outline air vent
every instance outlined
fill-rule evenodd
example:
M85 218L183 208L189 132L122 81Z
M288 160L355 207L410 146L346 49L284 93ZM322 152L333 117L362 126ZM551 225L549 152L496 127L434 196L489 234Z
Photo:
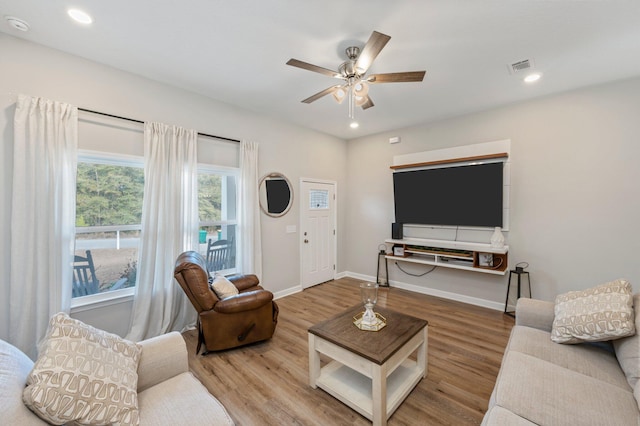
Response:
M514 74L529 70L534 67L533 60L531 59L526 59L510 64L508 67L511 74Z

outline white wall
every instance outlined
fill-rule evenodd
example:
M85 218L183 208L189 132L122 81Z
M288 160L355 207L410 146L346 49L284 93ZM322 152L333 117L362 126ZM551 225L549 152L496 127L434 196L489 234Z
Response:
M70 103L81 107L142 120L157 121L196 129L200 132L260 142L260 174L275 171L283 173L292 181L296 195L300 176L336 180L340 189L346 188L346 142L337 138L268 118L189 92L2 34L0 35L0 136L2 143L2 166L0 170L0 243L2 247L0 258L0 270L9 271L8 255L10 248L10 201L13 116L17 94L24 93ZM298 234L285 234L286 225L298 225L299 206L295 202L290 212L283 218L275 219L262 215L263 235L263 285L274 292L285 292L299 285L299 259ZM121 333L128 325L129 305L122 307L108 307L95 312L85 311L78 314L82 319L99 327ZM0 338L6 336L8 283L3 279L0 289ZM340 222L345 220L346 195L343 191L338 201ZM343 241L338 236L338 258L343 257ZM338 269L344 268L339 260Z
M348 148L348 211L345 256L347 271L365 276L375 276L377 246L391 235L390 225L394 218L391 164L394 155L507 139L511 139L511 204L510 231L507 235L510 268L522 260L529 263L534 297L552 300L557 293L587 287L621 277L630 279L636 291L640 290L640 264L637 260L640 247L640 168L638 164L640 149L640 78L570 92L480 113L349 141ZM496 308L504 306L507 278L441 268L421 278L409 277L390 264L391 280L430 293L449 292L458 299L476 298L475 302ZM400 135L402 143L389 145L388 138ZM407 269L420 273L427 268L408 265ZM459 231L458 240L465 240L465 231ZM484 237L489 243L490 231ZM470 240L479 236L467 235Z

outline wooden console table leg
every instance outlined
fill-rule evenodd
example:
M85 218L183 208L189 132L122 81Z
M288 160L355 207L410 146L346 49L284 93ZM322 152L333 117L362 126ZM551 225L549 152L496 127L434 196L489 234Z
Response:
M373 405L372 410L372 418L373 426L387 426L387 369L385 364L381 365L373 365L372 378L372 401Z
M308 332L309 358L309 374L310 386L315 389L317 388L316 382L320 375L321 362L320 361L320 355L318 351L316 351L315 344L316 336Z

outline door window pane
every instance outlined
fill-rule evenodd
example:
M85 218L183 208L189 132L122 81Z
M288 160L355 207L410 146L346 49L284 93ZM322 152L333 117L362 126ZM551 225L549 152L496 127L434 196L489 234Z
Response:
M310 202L309 208L312 210L323 209L329 209L328 191L324 190L313 190L309 190Z

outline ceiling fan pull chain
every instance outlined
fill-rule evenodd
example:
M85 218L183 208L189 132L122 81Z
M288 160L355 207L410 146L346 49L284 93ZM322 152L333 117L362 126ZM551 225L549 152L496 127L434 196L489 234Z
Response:
M354 98L353 85L352 87L350 84L348 93L349 101L349 118L351 119L355 119L355 115Z

